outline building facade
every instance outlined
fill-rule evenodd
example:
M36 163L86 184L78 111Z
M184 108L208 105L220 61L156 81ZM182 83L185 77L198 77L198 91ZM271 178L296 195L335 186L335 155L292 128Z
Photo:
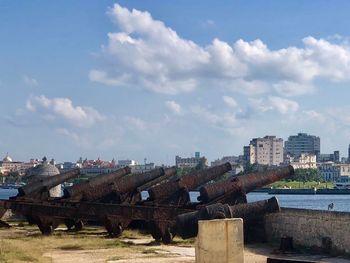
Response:
M244 147L244 158L248 164L272 165L276 165L277 166L283 163L283 138L276 138L276 136L266 136L262 138L255 138L251 140L249 145Z
M216 166L221 165L227 162L228 162L232 165L234 165L239 164L239 160L240 161L238 156L225 156L221 158L211 162L211 166Z
M176 167L181 168L193 168L197 166L198 165L202 164L205 166L209 165L207 160L204 156L202 157L201 157L199 152L195 152L195 157L181 158L183 157L177 156L175 158L175 163Z
M308 154L302 153L298 158L294 158L294 159L291 163L290 161L290 165L292 165L294 169L317 169L317 162L316 155L312 154Z
M350 164L343 164L331 162L326 162L319 164L318 168L320 172L321 177L326 181L333 182L337 181L341 176L350 176Z
M298 157L303 153L316 155L318 157L320 153L320 138L316 136L305 134L307 133L298 133L297 135L293 135L288 137L288 139L285 143L285 152L292 155L296 157Z
M131 171L131 173L136 174L138 174L148 172L154 169L155 169L155 164L153 163L146 163L144 164L138 164L131 166L130 165Z

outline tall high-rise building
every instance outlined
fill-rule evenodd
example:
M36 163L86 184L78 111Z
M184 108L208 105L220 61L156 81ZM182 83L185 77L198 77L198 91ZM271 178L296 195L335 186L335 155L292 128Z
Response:
M348 152L348 161L350 164L350 145L349 143Z
M249 146L244 146L244 158L247 163L253 164L255 163L265 165L280 165L283 161L283 138L276 138L276 136L266 136L262 138L255 138L251 140Z
M288 140L285 143L285 152L292 155L296 157L299 157L302 153L313 154L317 156L318 157L320 153L320 138L316 136L305 134L307 133L299 133L296 135L289 136Z

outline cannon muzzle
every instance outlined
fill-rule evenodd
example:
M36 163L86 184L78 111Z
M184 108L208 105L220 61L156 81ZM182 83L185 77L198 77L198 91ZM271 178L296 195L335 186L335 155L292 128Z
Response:
M19 188L18 191L18 197L27 196L29 196L33 194L39 194L45 191L47 191L47 192L52 188L60 184L76 177L80 174L80 168L75 168L77 169L73 169L61 174L59 174L35 181L24 186Z
M226 163L221 165L193 172L180 178L180 179L176 181L168 182L154 186L148 190L150 198L150 200L163 200L170 197L179 191L184 190L188 192L224 174L232 169L230 163Z
M129 167L125 167L112 172L113 173L104 174L94 177L82 183L74 185L64 190L64 198L69 198L73 200L82 200L83 197L92 202L96 198L102 197L106 195L106 187L111 184L117 180L130 173L131 169Z
M208 203L213 201L217 201L217 199L228 195L233 199L238 196L244 194L251 192L251 191L262 187L293 175L294 174L294 170L292 166L287 166L264 172L259 172L230 178L226 180L216 183L207 185L200 188L200 196L197 198L204 203Z

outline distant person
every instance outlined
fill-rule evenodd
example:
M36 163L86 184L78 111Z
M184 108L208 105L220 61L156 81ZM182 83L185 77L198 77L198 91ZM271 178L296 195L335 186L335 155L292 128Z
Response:
M334 203L330 203L328 206L328 210L332 210L334 207Z

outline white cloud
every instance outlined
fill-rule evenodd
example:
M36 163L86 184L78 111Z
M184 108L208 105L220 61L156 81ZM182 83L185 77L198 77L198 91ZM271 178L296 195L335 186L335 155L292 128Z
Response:
M223 96L223 100L226 105L232 108L236 108L238 105L238 104L235 99L229 96Z
M255 110L258 112L275 111L276 111L282 114L292 113L298 111L299 107L299 105L297 102L287 99L275 96L270 96L266 99L250 99L250 106Z
M50 99L43 95L39 96L32 96L27 100L26 105L27 110L34 113L35 112L42 115L43 118L49 120L61 119L69 123L73 126L82 127L91 127L97 122L101 121L105 119L105 117L92 107L80 106L74 106L72 101L67 98L56 98Z
M180 105L174 101L173 100L171 101L166 101L165 104L168 109L173 113L177 115L179 115L183 114L183 111Z
M289 47L272 50L259 39L249 42L240 39L231 45L216 38L208 46L200 46L190 40L182 38L172 29L168 27L161 21L155 20L149 12L125 8L115 4L108 12L109 16L120 28L121 32L108 34L108 44L102 47L101 60L105 62L104 68L91 70L89 75L90 80L108 85L134 87L139 87L159 93L175 94L181 92L189 92L199 87L221 86L250 95L270 92L273 87L280 95L293 96L308 94L314 91L314 80L324 78L333 81L350 81L350 48L347 42L339 43L332 43L324 39L317 39L310 36L303 39L303 47Z
M131 129L145 130L147 127L146 123L141 119L136 117L130 116L126 116L124 119L128 127Z
M31 86L36 86L38 85L38 81L34 78L32 78L26 75L23 75L22 78L23 81L26 85Z

